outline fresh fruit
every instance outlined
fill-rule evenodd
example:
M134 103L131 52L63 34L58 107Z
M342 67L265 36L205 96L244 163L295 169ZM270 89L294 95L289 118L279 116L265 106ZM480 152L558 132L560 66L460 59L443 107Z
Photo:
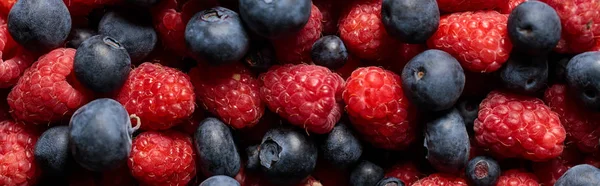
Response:
M157 35L151 23L150 17L143 12L137 12L134 14L130 12L126 12L122 9L117 11L110 11L104 14L98 26L98 33L107 36L114 38L117 41L126 49L133 63L140 62L153 51L157 42Z
M250 50L243 59L243 63L255 72L259 73L263 73L267 71L272 66L278 63L276 58L275 51L273 47L269 42L261 43L263 45L255 46Z
M200 124L194 136L195 148L198 155L198 162L200 169L200 171L203 175L208 177L218 175L235 176L239 171L241 164L240 157L235 143L234 142L230 129L224 123L217 119L209 117L200 122Z
M416 163L411 161L406 161L408 162L405 162L393 165L390 169L386 170L385 178L386 177L394 177L399 179L403 181L404 184L409 186L420 179L420 178L424 177L425 174L421 173L421 172L418 168Z
M384 178L384 170L380 167L379 166L367 161L362 161L353 169L350 175L350 186L357 186L376 185L380 180Z
M214 7L200 12L194 15L187 24L185 31L185 39L186 45L192 54L197 58L202 58L212 65L219 65L232 63L238 61L243 58L249 48L250 43L250 39L243 26L240 18L236 12L222 7Z
M321 151L324 159L331 164L339 168L347 168L356 164L361 156L363 151L363 147L361 143L352 130L343 122L339 122L333 129L325 138L321 145Z
M271 67L268 72L262 74L259 78L262 84L261 91L261 95L262 99L267 105L270 110L278 114L283 118L288 120L292 124L304 128L308 131L313 133L322 134L330 132L341 116L342 111L341 96L344 84L344 80L337 74L333 73L328 69L320 66L303 64L295 65L287 64L287 65Z
M0 26L0 68L0 88L7 88L15 85L23 74L26 69L35 61L36 56L22 47L17 45L10 35L6 23L2 23Z
M480 104L482 99L475 97L464 97L460 99L459 100L455 106L458 111L462 117L469 135L472 135L474 132L473 125L474 127L474 122L477 118L478 117L479 105Z
M384 178L377 183L376 186L391 186L389 185L396 186L405 186L405 185L403 181L393 177L388 177L390 178Z
M516 51L533 55L543 55L555 48L561 36L561 24L559 16L553 8L543 2L535 1L526 1L515 8L509 15L507 25L509 38L510 38Z
M333 0L313 0L314 5L317 6L321 13L323 17L322 22L323 26L323 34L326 35L333 35L338 33L338 22L342 7L343 5L339 2L341 1Z
M504 0L504 2L501 2L499 6L499 12L503 14L510 14L512 11L514 9L519 5L524 2L529 0Z
M213 176L200 183L200 186L240 186L240 183L238 182L234 179L230 177L221 175L217 175L219 176Z
M528 172L524 172L523 170L514 169L510 170L503 171L502 175L499 177L496 186L509 186L513 185L532 186L539 186L540 184L538 181L537 177L533 174Z
M77 49L83 42L89 38L93 37L93 36L97 35L97 32L94 30L89 29L85 28L76 28L72 29L67 39L66 47Z
M600 111L600 98L598 98L600 95L600 73L600 66L597 65L600 64L600 51L598 52L588 52L577 55L571 59L567 65L566 70L566 74L567 84L575 97L581 103L588 108L595 111Z
M258 35L269 38L276 38L291 33L299 32L308 22L311 12L311 6L312 4L310 0L297 0L299 1L285 0L272 1L266 0L239 0L239 8L240 16L248 27Z
M499 70L500 78L505 88L513 91L524 94L530 94L535 93L546 86L548 81L549 67L547 59L545 56L532 57L517 53L513 53L504 66Z
M440 173L435 173L421 179L413 184L412 186L426 186L435 185L454 186L467 186L467 182L462 178L451 175Z
M332 70L339 69L345 65L349 57L349 55L344 44L338 36L332 35L327 36L323 36L312 45L311 54L311 58L314 64L326 67Z
M459 0L437 0L438 5L441 11L450 13L453 12L458 12L473 11L491 9L495 8L501 4L502 3L506 1L507 0L471 0L467 1Z
M131 69L131 61L127 52L123 46L117 41L110 37L102 35L96 35L84 41L77 49L75 54L73 67L75 76L79 82L90 90L100 93L109 93L118 90L126 81Z
M405 43L417 44L424 43L433 35L438 28L440 19L440 14L437 2L434 0L383 0L381 11L381 19L386 30L389 35Z
M458 61L449 54L440 50L428 50L416 56L407 63L402 72L402 85L405 95L409 98L410 102L425 110L438 111L449 109L454 105L462 93L465 83L465 77L464 72Z
M469 137L462 118L457 109L451 109L437 114L434 119L426 124L425 137L424 145L427 151L427 153L425 157L434 168L439 171L452 174L458 173L460 171L466 166L469 159L469 152L470 148Z
M598 168L585 164L581 164L571 168L557 180L555 186L560 186L581 185L596 185L600 184L600 171Z
M65 178L68 174L68 169L71 164L71 152L69 148L69 126L57 126L49 129L44 132L39 138L35 145L34 156L37 163L41 169L46 175L50 175L54 177L58 177Z
M576 146L567 146L563 151L563 153L558 157L554 159L544 162L537 162L533 163L533 173L537 176L539 180L542 185L554 185L557 180L570 168L576 165L581 163L582 157L578 150Z
M493 159L488 157L482 156L478 156L469 161L466 167L466 176L469 183L475 186L483 186L496 185L501 173L500 167L497 162Z
M600 35L600 12L596 11L600 8L600 2L592 0L541 0L556 10L556 11L560 18L562 29L562 36L556 49L556 51L563 53L571 53L575 54L587 51L594 47L596 36Z
M41 171L33 156L36 142L39 136L39 132L33 125L26 125L10 120L5 120L0 122L0 165L0 185L26 185L24 186L36 185L41 174Z
M321 37L322 29L322 16L319 10L316 6L312 5L310 16L308 21L300 31L273 39L271 41L274 47L276 54L276 56L280 63L285 64L297 64L304 63L311 64L311 49L314 43Z

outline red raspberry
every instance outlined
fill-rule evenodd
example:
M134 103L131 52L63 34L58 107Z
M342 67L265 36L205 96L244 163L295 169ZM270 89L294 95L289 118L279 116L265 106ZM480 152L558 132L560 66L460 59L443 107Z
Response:
M354 71L348 79L345 89L343 93L343 98L346 104L346 109L352 123L358 132L362 134L363 138L379 148L394 150L400 150L409 146L416 138L417 128L415 120L415 109L408 101L403 92L401 85L401 80L399 76L391 72L378 67L363 67Z
M10 108L6 99L0 99L0 121L9 120L11 119L10 112ZM0 97L5 98L3 97L7 97L10 91L11 90L3 89L5 90L0 90Z
M336 168L332 166L327 162L322 159L319 159L316 166L315 170L312 174L316 179L320 181L323 186L340 186L351 185L347 182L349 182L350 178L349 179L350 173L348 169L342 170Z
M361 64L361 63L360 59L354 56L350 55L349 55L347 60L345 64L340 68L336 70L336 73L340 74L340 76L344 79L348 79L346 78L350 77L351 73L358 68Z
M557 48L557 52L568 53L572 53L576 54L588 51L594 46L595 42L594 40L600 35L600 2L596 0L541 0L555 9L561 20L562 30L562 37Z
M192 141L190 137L177 131L168 130L166 131L150 131L142 133L133 140L131 153L128 161L128 165L134 178L143 183L149 185L186 185L196 174L195 165L195 160L196 156L192 146Z
M507 23L508 15L501 14L495 11L479 11L475 12L465 12L449 14L441 17L439 27L435 34L427 41L430 48L439 49L447 52L454 56L460 62L463 67L470 71L488 73L498 70L508 59L512 49L512 45L508 36L507 27Z
M42 124L46 125L66 119L77 109L89 101L91 96L77 83L75 78L72 73L75 50L66 48L58 48L44 55L28 69L24 73L10 93L7 98L13 118L18 121L22 121L35 124Z
M192 69L189 74L195 89L197 100L203 105L205 109L218 116L221 120L230 125L236 129L238 129L255 126L264 113L264 104L261 100L260 95L260 86L259 82L253 75L249 69L239 63L235 63L230 65L211 67L213 66L205 66Z
M499 9L500 13L505 14L510 14L514 8L515 8L519 5L528 0L504 0L507 2L500 4Z
M9 13L12 7L17 1L18 0L0 0L0 12L2 17L6 17Z
M583 161L584 164L588 164L598 168L600 168L600 159L599 154L595 153L586 155Z
M268 72L261 75L260 78L262 84L261 91L261 97L266 103L270 110L276 113L294 125L302 127L311 132L322 134L327 133L332 130L334 126L340 118L342 113L341 93L344 85L344 81L340 76L321 66L302 64L297 65L287 64L287 65L271 67Z
M35 185L40 175L41 171L38 166L37 166L33 155L36 141L41 133L31 125L27 125L10 120L0 121L0 185L23 185L21 186Z
M423 178L412 184L412 186L467 186L467 182L462 178L440 173L435 173Z
M322 20L323 34L326 35L333 35L337 34L338 28L338 22L341 8L340 7L341 5L340 1L334 0L314 0L313 2L315 6L317 6L321 13L323 18Z
M493 9L506 2L508 0L437 0L438 5L439 9L443 12L449 13L456 12L474 11L481 10L488 10Z
M378 61L390 58L396 51L398 43L397 41L388 35L381 20L381 14L382 0L361 0L359 1L353 1L349 4L349 8L342 13L339 22L339 26L340 36L348 50L353 54L362 59L373 61Z
M321 182L320 181L315 179L314 177L310 176L307 178L301 183L295 186L322 186Z
M544 99L551 109L558 114L562 124L567 132L568 140L572 142L583 152L595 152L599 150L598 146L600 134L600 114L588 110L577 104L576 100L567 94L567 85L558 84L550 87L545 93Z
M540 186L540 182L539 184L537 177L534 174L517 169L511 169L513 170L503 171L501 176L498 179L496 186L512 186L516 185L521 186Z
M180 131L189 135L193 135L196 131L201 121L205 119L206 117L204 113L204 110L200 109L195 109L195 110L191 117L181 123L181 124L177 126L177 129Z
M595 46L593 47L592 48L590 51L600 51L600 37L596 39L595 42Z
M7 88L12 86L16 84L18 80L26 69L35 61L34 56L30 53L26 51L21 47L16 45L16 44L8 32L7 25L5 22L0 25L0 88ZM10 55L14 52L14 56ZM9 59L5 61L3 59Z
M405 65L414 57L424 51L427 50L427 46L424 44L414 44L400 43L398 46L397 51L394 55L394 57L383 61L380 61L380 65L389 70L395 73L400 74L401 74L403 70Z
M559 156L563 150L563 143L566 136L565 130L561 124L558 115L547 106L538 98L524 96L498 91L492 91L480 104L478 116L474 123L475 137L480 147L488 149L497 156L506 158L515 157L536 161L540 161L549 160Z
M307 23L302 30L289 36L285 36L272 40L276 55L280 63L287 64L312 63L311 54L312 45L321 37L322 29L322 17L321 13L318 8L314 5L312 5L311 14Z
M394 177L399 179L403 181L405 185L411 185L415 182L424 177L424 174L419 171L416 164L414 162L410 161L408 162L403 163L399 164L396 164L386 171L385 177Z
M190 79L186 74L178 70L158 64L148 63L144 63L131 71L128 78L116 98L127 110L129 114L135 114L140 117L142 123L141 128L145 130L164 130L179 124L190 117L193 113L195 108L195 96Z
M271 186L271 184L260 174L259 173L246 170L245 166L245 162L240 168L239 172L238 173L234 178L235 179L240 183L240 186Z
M92 10L96 8L100 8L106 5L113 5L124 1L122 0L63 0L68 9L70 13L73 17L81 16L85 16L89 14Z
M533 163L533 168L534 174L538 177L542 184L542 185L546 185L550 186L554 184L568 169L580 163L582 157L576 147L569 147L571 146L565 148L562 154L558 157L548 161L544 162L537 162Z

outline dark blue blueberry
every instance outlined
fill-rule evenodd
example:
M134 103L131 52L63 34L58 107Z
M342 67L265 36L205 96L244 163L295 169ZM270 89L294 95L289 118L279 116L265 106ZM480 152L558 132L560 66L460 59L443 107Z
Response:
M132 133L139 127L139 122L134 129L132 127L130 117L125 108L118 102L112 99L104 98L97 99L83 106L76 111L71 118L69 125L69 141L72 155L78 164L89 170L99 172L117 168L127 161L131 148Z
M435 119L426 124L425 139L424 145L427 150L426 158L435 169L442 172L455 174L462 170L468 163L470 146L469 139L463 119L457 109L453 109L434 114Z
M249 170L256 170L260 169L259 150L259 145L254 145L247 148L246 151L248 158L245 168Z
M57 126L49 129L44 132L39 138L35 146L34 156L38 164L44 172L45 174L54 176L59 177L64 177L68 175L67 170L70 165L71 160L70 156L69 145L69 126Z
M117 40L128 52L132 62L139 62L145 58L149 54L153 51L157 42L157 35L151 22L151 16L144 12L137 11L133 13L121 11L111 11L104 14L99 24L98 29L99 34L109 36Z
M363 148L360 141L349 127L345 123L339 122L333 129L329 134L327 134L321 146L322 153L324 159L330 163L330 164L340 168L346 168L353 165L357 163L363 152Z
M326 36L321 38L314 43L312 47L311 54L311 58L316 65L324 66L330 69L334 70L342 67L346 62L348 58L348 52L343 42L339 37L334 35Z
M596 186L600 185L600 170L593 166L586 164L582 164L572 167L563 174L556 182L553 186ZM547 170L550 171L552 170Z
M552 52L548 55L549 73L549 80L548 78L549 84L563 83L562 84L566 83L566 68L568 63L574 55L566 54L560 54Z
M478 117L479 105L483 99L482 98L474 97L467 97L465 98L461 98L456 105L456 107L462 117L466 127L468 133L470 134L474 134L474 127L473 129L475 119Z
M401 180L397 178L393 177L386 177L388 178L384 178L377 183L376 186L405 186L404 182Z
M302 181L310 175L315 168L317 160L318 152L317 148L313 141L306 134L306 132L288 127L278 127L270 130L264 135L260 147L259 158L262 169L271 182L277 185L295 185Z
M438 28L440 19L440 14L436 0L383 0L381 12L381 19L386 30L389 35L398 39L403 42L416 44L420 43L424 43L435 33Z
M232 136L230 128L218 119L211 117L202 120L194 136L196 151L198 155L198 162L200 170L204 176L224 175L233 177L240 171L241 162L236 145Z
M237 13L226 8L220 7L214 7L200 12L194 15L187 24L185 32L185 41L187 46L196 57L201 57L207 60L210 64L215 65L231 63L238 61L243 58L249 49L250 41L249 37L244 29L243 24Z
M526 1L515 8L509 16L507 25L509 36L516 50L517 51L533 55L545 54L555 48L561 36L561 24L559 16L553 8L543 2L537 1Z
M371 186L375 185L381 180L384 178L384 170L379 166L368 161L362 161L351 171L350 176L350 180L349 182L350 186Z
M240 183L231 177L227 176L219 175L215 176L213 176L207 179L201 183L200 184L199 186L240 186Z
M248 27L258 35L269 38L274 38L299 31L305 26L309 19L312 5L311 0L239 0L239 9L241 17Z
M117 90L123 85L127 78L131 69L131 62L128 54L124 47L116 40L108 36L100 35L96 35L83 42L77 49L74 59L74 73L76 77L84 86L93 91L100 93L108 93Z
M586 107L595 111L600 111L600 52L587 52L578 55L574 57L568 62L566 70L566 75L567 83L576 97L583 103Z
M67 38L71 29L71 17L67 8L62 0L18 0L11 9L11 10L8 16L8 30L10 34L15 41L29 50L44 53L61 46Z
M82 28L72 29L67 40L67 47L73 48L76 49L86 40L91 37L97 35L97 32L93 30L84 28Z
M543 88L546 87L548 78L548 64L546 56L542 56L532 57L515 53L513 53L505 64L500 71L500 78L506 88L513 91L526 94L530 94L534 93Z
M449 54L440 50L431 49L419 54L409 61L402 71L402 84L405 95L416 105L426 110L437 111L448 109L454 105L462 93L465 83L465 75L463 69L457 60Z
M501 173L501 169L497 162L493 159L488 157L482 156L478 156L469 161L466 168L466 176L468 181L474 186L491 186L495 185L499 178Z
M254 71L260 73L266 72L273 65L278 63L275 54L273 47L270 43L265 42L263 46L253 46L247 54L244 59L244 63Z

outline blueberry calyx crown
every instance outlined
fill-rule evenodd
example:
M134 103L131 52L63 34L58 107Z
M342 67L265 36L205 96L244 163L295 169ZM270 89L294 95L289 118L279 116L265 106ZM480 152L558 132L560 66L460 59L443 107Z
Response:
M220 20L225 19L228 17L227 14L222 14L220 11L213 8L213 9L206 10L201 17L201 19L205 21L212 22Z
M107 36L103 38L103 42L108 45L116 49L123 49L123 46L115 39Z

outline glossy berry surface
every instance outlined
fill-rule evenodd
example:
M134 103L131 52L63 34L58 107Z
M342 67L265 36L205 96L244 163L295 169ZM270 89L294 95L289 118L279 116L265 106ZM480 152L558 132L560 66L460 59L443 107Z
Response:
M434 33L437 29L439 25L440 14L437 2L434 0L383 0L381 12L382 21L388 34L404 42L416 44L419 43L425 43Z
M221 121L215 118L207 118L201 122L199 127L194 135L195 147L198 154L198 162L201 167L200 172L206 176L225 175L230 176L234 176L240 171L241 162L239 154L234 142L230 129Z
M112 92L120 88L125 82L131 69L131 61L125 48L116 40L110 37L102 35L97 35L85 40L77 49L74 60L74 73L77 78L84 86L93 91L103 93Z
M258 35L269 38L274 38L301 30L307 22L309 18L311 10L311 0L301 0L297 1L289 0L278 0L274 1L270 0L239 0L239 10L241 17L249 28Z
M479 156L474 158L469 161L466 167L466 176L469 182L474 185L477 186L495 185L500 177L501 171L499 164L492 158L483 156Z
M328 68L333 70L341 68L345 64L348 59L348 52L343 42L339 37L335 36L324 36L315 42L312 46L311 53L311 57L313 61L316 65L324 66Z
M152 26L148 16L147 16L142 12L138 14L134 14L130 12L126 12L122 10L118 11L111 11L104 14L98 26L98 33L103 35L112 37L122 45L128 52L132 62L140 62L154 50L157 42L157 36L156 32Z

